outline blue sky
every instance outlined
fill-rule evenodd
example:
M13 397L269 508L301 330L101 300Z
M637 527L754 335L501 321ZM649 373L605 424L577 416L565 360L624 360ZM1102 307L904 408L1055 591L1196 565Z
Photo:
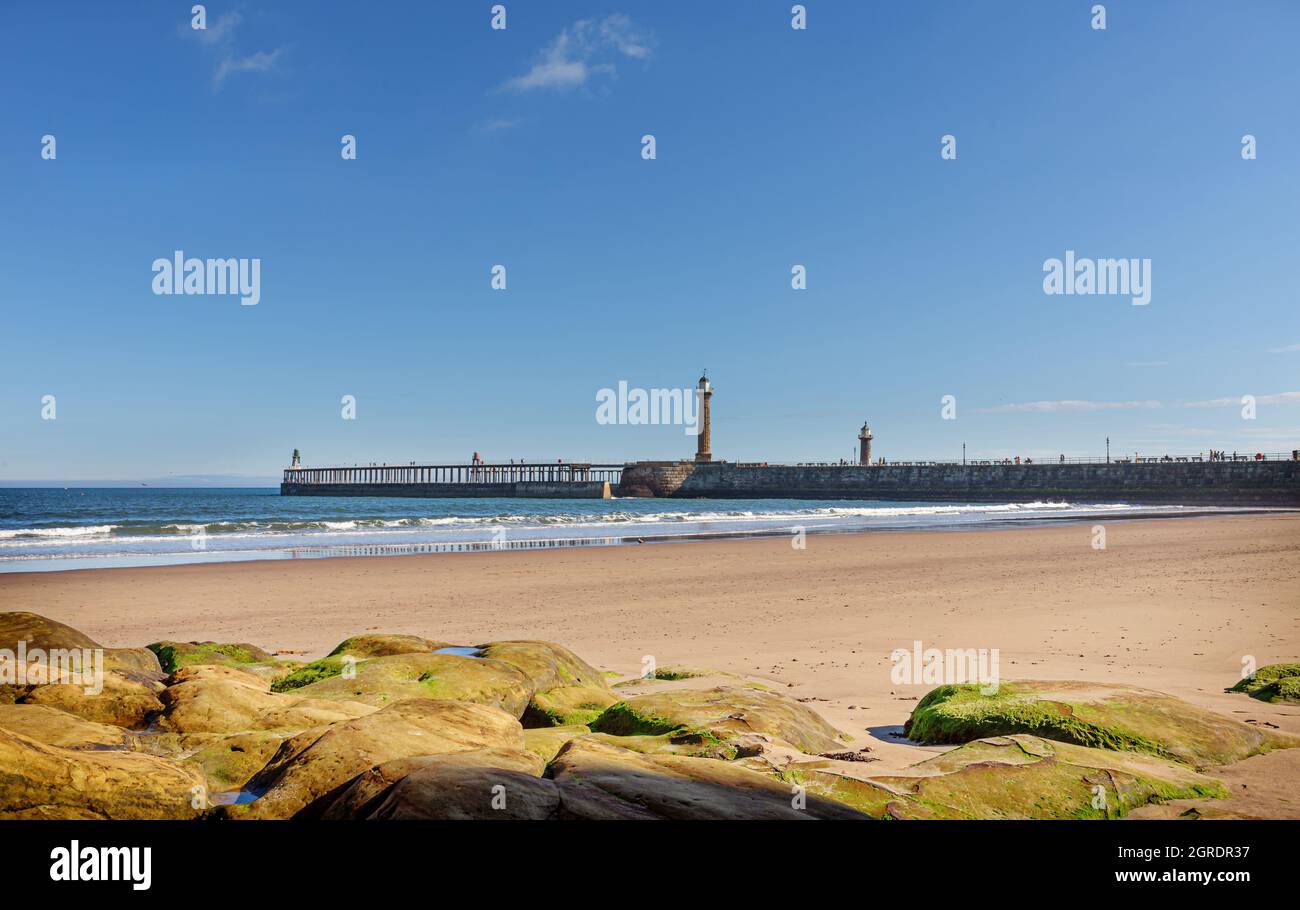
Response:
M190 3L8 3L0 14L0 192L4 201L0 232L0 482L215 474L276 476L295 446L314 464L523 458L609 461L690 456L695 441L675 426L602 426L593 417L601 387L689 387L706 366L714 383L714 457L771 461L849 457L864 418L886 458L992 456L1117 451L1288 450L1300 446L1300 119L1300 72L1294 52L1300 9L1294 2L1108 2L1106 31L1089 28L1091 2L809 2L807 30L790 29L790 2L511 2L505 31L490 29L490 3L207 3L208 33L190 29ZM193 256L261 259L261 303L245 308L231 296L155 296L151 263L180 249ZM1150 258L1153 295L1144 308L1118 296L1046 296L1042 263L1069 250L1081 257ZM488 286L496 263L508 267L507 291ZM807 290L790 288L792 265L807 266ZM940 159L942 135L956 136L957 160ZM357 160L340 158L342 135L357 137ZM1256 136L1258 159L1242 160L1241 136ZM356 396L356 420L340 419L341 396ZM942 396L956 396L957 420L940 419ZM656 136L657 159L642 160L642 135ZM58 419L42 420L43 395L55 395ZM1241 419L1244 394L1257 396L1257 418ZM40 157L45 134L56 136L57 159Z

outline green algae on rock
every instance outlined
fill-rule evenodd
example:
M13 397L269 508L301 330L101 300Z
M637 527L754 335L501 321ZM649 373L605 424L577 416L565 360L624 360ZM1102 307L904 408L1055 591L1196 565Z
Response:
M450 646L446 643L408 634L365 633L343 641L330 652L329 657L340 657L346 655L359 659L413 653L428 653Z
M218 733L223 734L251 731L297 732L324 724L350 719L374 711L373 706L336 699L315 699L272 692L265 679L238 669L216 665L196 665L179 670L170 677L171 683L161 695L165 708L158 721L167 731L184 734Z
M677 689L635 696L611 706L590 724L592 731L617 736L659 736L668 733L676 742L690 736L702 747L723 744L749 733L767 734L780 743L810 754L840 749L847 738L808 707L782 695L744 687L721 686L705 690Z
M872 778L875 784L900 792L900 797L887 803L885 813L894 818L981 819L1097 819L1121 817L1135 807L1173 799L1227 796L1223 784L1184 765L1145 754L1098 749L1018 734L980 739L912 766L920 772L939 772L930 776L891 775Z
M904 734L914 741L932 743L962 743L979 738L1023 733L1090 747L1151 754L1200 768L1225 764L1271 749L1296 745L1300 740L1254 727L1156 691L1129 686L1063 681L1021 681L1002 683L995 694L985 695L976 684L939 686L921 699L904 727Z
M1275 703L1300 703L1300 662L1268 665L1257 669L1254 676L1241 679L1230 691L1244 692L1259 700Z
M247 668L245 665L265 665L272 666L278 662L274 656L256 646L245 643L191 642L159 641L146 646L157 656L163 672L169 674L188 666L209 664Z
M532 694L527 676L505 661L466 657L449 654L415 652L358 660L347 670L294 689L296 695L309 698L348 700L379 707L404 700L436 698L470 702L498 707L517 718L522 716ZM325 661L342 661L341 657L330 657Z
M552 642L532 640L514 640L488 643L479 647L480 658L504 662L517 669L527 678L533 690L522 719L526 727L565 726L589 723L617 701L603 672L590 665L568 649Z
M274 756L285 737L282 733L271 731L251 731L221 737L192 751L181 763L198 767L204 776L209 794L238 790L244 787Z

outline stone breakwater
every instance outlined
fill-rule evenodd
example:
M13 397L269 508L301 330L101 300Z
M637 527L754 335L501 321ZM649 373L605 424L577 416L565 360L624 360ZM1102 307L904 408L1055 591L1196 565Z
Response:
M850 499L967 502L1026 502L1051 500L1151 504L1300 507L1300 461L1239 461L1233 462L1103 463L1088 464L795 466L678 462L636 462L624 467L617 495L635 497L735 499Z
M939 686L917 704L906 730L914 740L955 745L900 772L871 775L872 749L766 683L721 671L680 668L619 680L560 645L543 641L503 641L464 646L407 634L366 633L343 641L324 659L308 662L282 660L250 643L158 641L143 648L104 649L111 682L96 696L56 679L0 689L0 819L446 819L744 819L1115 818L1148 804L1174 799L1216 800L1228 794L1212 769L1255 755L1300 744L1300 738L1263 729L1150 690L1118 684L1008 681L990 696L975 686ZM98 646L84 634L35 613L0 613L0 647L27 640L46 647ZM1290 678L1290 664L1273 675Z

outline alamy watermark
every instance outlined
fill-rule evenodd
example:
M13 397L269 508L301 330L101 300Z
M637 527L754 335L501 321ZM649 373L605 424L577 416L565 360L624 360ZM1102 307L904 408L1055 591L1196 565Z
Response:
M620 379L617 389L603 388L596 393L595 420L600 425L682 425L686 435L698 435L701 431L699 420L700 402L703 392L697 388L649 389L630 387L626 381Z
M261 260L244 258L210 259L186 258L182 250L175 250L172 259L159 258L153 261L152 270L155 274L152 284L153 293L157 295L228 295L239 295L243 306L254 306L260 302L260 278Z
M60 684L80 686L88 696L97 696L104 690L104 653L102 648L60 649L29 648L26 639L16 642L16 649L0 648L0 685L22 686Z
M891 651L891 681L896 685L919 684L933 685L979 683L981 694L988 696L996 695L999 687L999 649L951 649L923 648L923 643L916 639L911 650L900 648Z
M1044 261L1043 270L1046 274L1043 280L1043 289L1046 295L1109 295L1130 296L1133 306L1143 306L1149 304L1151 297L1151 259L1102 259L1076 258L1075 251L1067 249L1064 259L1050 258Z

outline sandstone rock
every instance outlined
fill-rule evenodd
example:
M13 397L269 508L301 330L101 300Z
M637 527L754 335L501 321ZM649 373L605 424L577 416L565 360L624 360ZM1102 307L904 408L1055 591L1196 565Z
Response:
M330 652L330 656L350 655L359 659L413 653L427 653L451 646L446 643L406 634L363 634L345 640Z
M881 813L881 787L899 793L898 798L884 802L883 813L894 818L1014 819L1115 818L1152 801L1227 795L1220 783L1181 764L1143 754L1086 747L1020 734L976 740L913 766L918 773L932 776L891 775L873 778L870 783L840 781L833 794L822 781L809 781L809 788L849 803L875 815Z
M322 812L323 819L460 819L553 818L559 797L554 784L540 779L546 763L533 752L493 748L435 755L425 755L387 762L356 776Z
M195 793L202 793L203 777L196 771L159 757L126 751L78 751L45 744L6 729L0 729L0 818L35 818L183 819L196 817L200 810L194 807Z
M774 819L793 820L824 819L867 819L866 815L846 805L811 794L804 794L804 808L795 808L797 794L793 787L770 775L754 772L727 762L675 755L647 755L586 738L577 738L565 745L547 770L560 792L560 818L601 819Z
M378 707L410 699L448 699L498 707L517 718L521 716L533 691L526 676L511 665L497 660L473 658L450 654L407 653L363 660L355 663L355 678L351 679L338 675L292 690L298 696L330 700L351 700Z
M592 730L617 736L640 735L658 736L666 734L673 745L696 744L702 750L725 756L726 751L714 749L746 734L760 733L769 735L781 744L809 753L820 753L842 748L845 737L807 706L778 694L745 687L722 686L706 690L678 689L635 696L611 707L590 724Z
M525 728L524 732L525 748L538 756L545 762L549 762L558 752L562 746L570 740L591 733L586 725L567 725L556 727Z
M1259 729L1156 691L1129 686L1057 681L1022 681L1001 684L995 695L982 695L978 685L946 685L931 691L917 705L904 728L905 734L918 742L959 743L983 737L1024 733L1079 745L1152 754L1200 768L1229 763L1269 749L1296 745L1300 739Z
M212 737L212 741L195 750L181 764L197 766L203 774L209 794L240 790L272 759L285 739L284 734L268 731L240 733L221 737Z
M159 721L167 730L182 733L231 733L245 731L298 731L359 716L375 710L369 706L342 700L320 700L273 693L265 680L242 670L217 665L200 665L184 668L173 675L162 699L166 707Z
M525 675L535 691L544 692L561 687L586 686L608 690L608 683L603 673L584 661L571 651L557 644L544 641L519 640L493 642L480 647L483 658L503 661L515 667Z
M104 668L143 673L161 679L162 670L155 656L145 648L105 648L85 634L69 626L31 612L2 612L0 616L0 649L8 649L16 653L19 641L25 641L28 650L39 649L47 651L55 649L102 649L104 653Z
M73 683L54 682L44 685L32 685L16 690L16 703L45 706L75 715L89 721L132 729L141 729L164 707L158 698L163 686L142 674L119 670L108 670L103 673L102 690L97 693L88 692L84 681Z
M255 802L223 808L223 813L230 818L288 818L301 813L311 818L329 805L313 805L364 771L395 759L496 747L520 751L524 750L523 731L516 718L492 706L445 700L413 699L398 702L372 714L305 732L284 742L271 762L244 789L262 794Z
M129 734L122 727L91 722L55 708L34 704L0 705L0 727L41 743L68 749L127 749Z
M563 646L545 641L519 640L495 642L480 646L483 658L503 661L515 667L527 677L532 690L532 696L523 718L526 727L586 725L619 700L613 694L605 675Z

